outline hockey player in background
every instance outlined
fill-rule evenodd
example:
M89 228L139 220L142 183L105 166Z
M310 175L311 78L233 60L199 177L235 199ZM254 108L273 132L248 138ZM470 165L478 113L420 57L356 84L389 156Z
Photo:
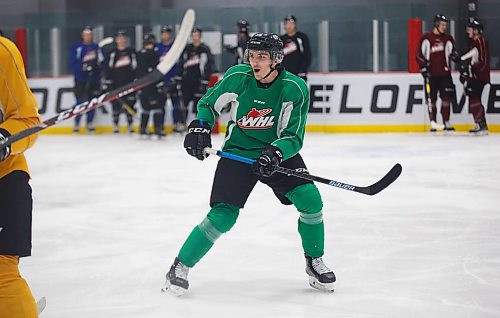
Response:
M20 275L18 266L20 258L31 256L32 206L32 192L29 182L30 177L24 151L33 145L37 135L32 135L0 150L0 317L17 318L37 318L37 306L27 283ZM29 88L21 55L14 43L4 37L0 37L0 141L10 136L40 123L40 119L36 100Z
M172 112L174 131L179 130L179 125L182 125L182 117L179 97L180 77L175 75L179 72L180 66L177 62L165 75L164 77L162 90L166 97L170 98L173 107ZM161 27L161 41L156 46L157 51L160 56L160 59L164 58L168 53L172 46L174 39L172 35L173 29L169 24ZM165 108L162 108L162 113L163 123L165 120Z
M309 40L306 34L297 31L297 21L294 15L289 15L284 18L284 23L285 33L280 37L284 44L284 52L285 56L283 61L283 65L287 71L298 76L307 81L307 74L311 61L311 52Z
M283 43L277 34L257 33L248 41L245 56L246 64L231 67L220 81L205 94L198 104L197 118L190 123L184 143L184 147L189 154L203 161L207 156L203 150L211 145L210 132L216 118L225 107L230 107L231 118L228 124L223 150L230 153L256 159L254 166L224 158L220 159L215 173L210 201L211 209L204 220L192 230L167 274L166 289L177 295L183 294L189 287L187 276L189 271L209 250L220 236L232 228L255 185L259 181L270 187L278 199L285 205L294 205L299 212L298 229L301 236L309 282L312 287L325 291L332 291L336 276L322 261L324 250L324 227L322 215L323 206L321 196L314 182L274 172L278 165L295 170L307 171L306 165L298 152L302 147L309 104L309 92L306 83L300 78L285 70L281 65L283 57Z
M153 122L155 135L159 140L163 135L164 126L163 122L164 118L164 112L165 96L160 88L154 85L150 85L143 88L139 91L139 97L142 109L140 124L140 136L145 137L149 135L148 128L147 128L151 112L153 114ZM137 70L137 77L142 77L154 70L159 61L159 55L155 47L156 40L153 34L145 34L143 41L143 49L137 52L137 61L138 65Z
M448 24L448 20L443 14L437 14L433 21L433 28L431 32L427 32L422 35L417 51L416 60L420 68L421 73L425 80L428 80L430 87L430 97L431 105L428 105L428 109L431 126L431 133L439 130L454 131L453 127L450 123L451 102L455 95L455 88L451 76L451 61L458 62L459 56L455 48L455 43L453 37L446 32ZM437 109L436 104L438 92L441 99L441 112L443 124L437 124Z
M214 59L208 46L201 41L202 31L200 27L195 27L192 31L191 37L192 43L188 44L184 50L180 61L182 65L181 75L182 79L181 81L182 100L185 108L181 117L182 121L181 127L179 127L180 131L184 131L186 126L186 121L188 114L189 105L192 101L194 111L198 102L207 90L210 77L214 71Z
M473 19L468 23L467 30L468 37L471 41L469 51L460 58L461 62L460 71L460 80L465 86L465 92L469 99L470 109L472 113L475 125L469 132L476 135L488 135L488 129L485 116L485 111L481 101L482 93L485 85L490 83L490 63L489 46L488 42L483 35L483 24L477 19Z
M226 50L235 56L235 65L243 63L244 52L246 48L246 44L249 38L249 30L250 24L245 20L239 20L236 25L237 33L237 46L225 46Z
M110 51L107 61L106 78L111 89L115 89L129 83L133 82L136 77L136 70L137 66L136 53L133 49L127 46L127 38L124 30L119 30L116 35L115 40L116 44L116 48ZM128 131L129 133L133 133L133 116L136 112L135 108L136 98L135 93L133 93L112 101L113 115L113 133L119 133L119 122L120 114L125 114L127 119Z
M99 47L93 40L92 27L86 26L81 32L82 41L73 45L70 54L70 64L74 74L75 87L74 88L77 105L99 95L101 83L101 75L104 58ZM86 113L86 124L88 133L93 133L95 130L93 123L95 110L92 110ZM75 117L74 133L78 133L81 117L80 115Z

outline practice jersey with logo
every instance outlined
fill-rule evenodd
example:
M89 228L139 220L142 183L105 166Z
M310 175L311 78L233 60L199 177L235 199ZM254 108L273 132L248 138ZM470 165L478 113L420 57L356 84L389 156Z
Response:
M449 76L451 68L450 69L451 61L450 56L455 50L455 45L453 37L448 34L435 34L432 32L427 32L422 37L417 50L416 59L420 67L426 66L430 67L430 75L436 77L440 77Z
M90 81L96 83L100 81L101 71L101 66L104 61L104 57L99 47L96 43L86 44L81 42L75 44L72 46L70 56L69 56L71 68L73 69L75 80L80 81ZM93 71L91 72L84 72L84 65L88 65L92 67Z
M228 123L223 146L224 151L254 159L258 158L262 150L266 145L271 144L282 150L285 160L294 156L302 147L306 122L309 106L309 91L304 80L281 68L278 76L271 85L263 85L255 79L251 66L247 64L242 64L231 67L214 87L210 88L199 102L197 118L207 121L211 126L224 108L230 106L230 119Z
M483 36L479 36L478 38L472 41L469 46L470 51L466 54L471 56L469 62L472 66L472 78L475 79L480 80L486 83L490 83L490 62L489 45L487 40Z
M126 48L122 50L116 48L110 52L107 65L107 78L112 81L112 87L118 87L130 83L136 78L136 73L137 65L136 52L130 48Z
M307 73L309 67L311 62L311 51L309 41L307 35L301 32L296 32L292 37L286 34L282 35L281 38L284 44L284 57L283 64L284 68L295 75Z
M213 57L209 48L209 47L202 43L197 47L192 44L188 44L185 49L181 57L182 69L182 75L183 81L191 83L195 83L201 80L208 80L214 69L214 64Z
M162 42L157 43L155 47L156 51L158 54L160 59L161 59L165 58L168 54L173 44L173 40L171 43L165 44ZM164 81L166 84L170 84L170 82L171 78L175 76L179 71L179 64L177 61L172 68L164 75Z

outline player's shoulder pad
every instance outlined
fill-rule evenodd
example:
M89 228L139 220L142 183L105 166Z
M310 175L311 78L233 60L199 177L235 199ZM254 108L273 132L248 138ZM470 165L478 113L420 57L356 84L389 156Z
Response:
M209 46L204 43L201 43L201 47L202 47L207 51L211 51Z
M422 38L425 39L427 39L433 35L434 34L430 31L426 31L428 32L424 32L422 35Z
M18 50L16 46L12 41L7 38L0 36L0 58L3 60L9 58L7 59L11 59L16 55L17 55Z
M227 70L224 75L224 78L228 77L230 75L235 74L241 74L242 76L246 76L248 75L253 76L251 66L248 64L239 64L233 66L228 69Z
M303 96L309 95L309 90L306 82L301 78L285 70L285 75L283 78L283 84L285 88L288 88L292 90L300 89L300 91L305 95Z
M308 38L307 34L306 34L302 32L298 31L297 34L298 37L303 38Z

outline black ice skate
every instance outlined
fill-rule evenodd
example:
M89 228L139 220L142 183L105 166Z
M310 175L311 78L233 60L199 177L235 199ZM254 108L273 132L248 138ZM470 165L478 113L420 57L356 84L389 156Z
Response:
M485 120L475 124L474 129L473 127L470 131L469 129L469 133L473 135L480 136L488 135L488 128Z
M455 130L455 129L448 121L444 123L444 131L447 132L454 132Z
M324 264L321 257L317 258L313 258L305 254L306 262L306 272L309 276L309 285L314 288L322 291L329 292L333 292L334 288L333 284L336 280L335 274Z
M187 279L188 271L189 273L189 268L186 266L176 257L169 271L166 276L166 282L164 288L161 288L163 292L167 291L171 293L176 296L181 296L186 292L189 287L189 283Z

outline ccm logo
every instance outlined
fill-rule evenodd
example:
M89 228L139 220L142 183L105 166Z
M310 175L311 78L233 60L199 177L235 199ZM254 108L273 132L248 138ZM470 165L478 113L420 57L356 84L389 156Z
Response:
M188 129L188 133L199 133L210 134L210 130L205 128L198 127L196 128L190 128Z

